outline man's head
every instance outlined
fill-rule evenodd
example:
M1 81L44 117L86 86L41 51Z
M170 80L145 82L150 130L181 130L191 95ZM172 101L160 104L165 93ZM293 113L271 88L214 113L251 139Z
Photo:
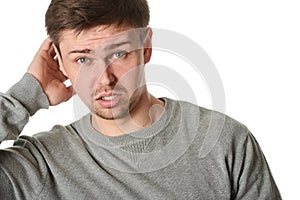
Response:
M68 76L76 92L92 112L104 119L109 119L124 118L134 111L144 106L147 95L147 91L144 79L144 64L150 61L151 55L151 39L152 33L151 29L147 27L149 20L149 10L146 0L52 0L46 15L46 25L48 33L56 48L59 62L63 72Z

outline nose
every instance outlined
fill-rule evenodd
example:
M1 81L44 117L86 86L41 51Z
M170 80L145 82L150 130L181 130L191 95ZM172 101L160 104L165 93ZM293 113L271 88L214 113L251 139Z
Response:
M111 70L110 67L106 67L108 68L104 69L100 76L98 80L98 84L102 86L111 85L113 85L115 83L116 79L115 75L114 74Z

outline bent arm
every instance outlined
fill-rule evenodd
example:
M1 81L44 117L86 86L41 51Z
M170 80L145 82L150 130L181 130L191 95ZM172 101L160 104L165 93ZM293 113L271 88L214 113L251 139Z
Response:
M21 80L8 90L6 94L0 93L0 142L7 140L16 140L31 116L38 110L42 108L49 108L49 103L47 97L44 93L39 83L33 75L26 73Z
M4 199L23 199L25 188L31 188L29 195L35 195L36 191L40 191L43 184L45 170L41 170L46 167L44 167L42 156L39 155L38 151L30 141L27 141L18 137L19 135L31 116L37 111L42 108L49 108L49 103L47 97L40 85L38 81L33 75L26 73L19 82L12 87L4 94L0 93L0 143L5 140L15 140L19 139L17 146L3 150L0 150L0 196Z
M52 42L48 37L43 43L34 58L26 73L21 80L17 83L4 94L0 93L0 142L6 140L16 140L14 146L0 151L0 199L13 199L27 199L36 199L36 196L42 191L47 175L47 165L41 152L37 146L39 142L33 137L22 136L18 137L31 116L37 111L42 108L47 108L51 105L57 105L71 98L74 93L72 86L66 87L63 82L67 79L61 71L58 63L55 57L55 53L52 47Z
M33 115L38 110L42 108L47 108L51 105L57 105L71 98L74 94L72 86L66 87L63 82L68 79L60 70L59 64L55 58L55 52L52 45L52 42L48 37L43 43L38 51L29 67L27 72L21 80L16 84L5 94L0 94L0 142L6 140L15 140L18 136L28 121L29 117Z

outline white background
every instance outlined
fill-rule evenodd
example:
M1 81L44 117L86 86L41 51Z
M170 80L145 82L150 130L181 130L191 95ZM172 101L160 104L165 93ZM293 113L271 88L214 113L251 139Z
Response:
M224 1L220 0L201 1L189 0L182 1L176 0L149 0L151 12L151 27L169 29L183 34L196 42L203 48L213 61L222 79L226 96L226 114L247 125L262 147L276 181L284 199L300 199L299 191L300 167L299 161L300 145L299 126L300 98L299 91L300 81L299 77L300 57L300 6L296 0L253 0L249 1L233 0ZM3 1L0 7L1 39L0 48L1 54L0 91L4 92L22 77L33 57L46 35L44 25L44 14L50 1L23 0ZM55 124L68 124L74 120L72 100L59 106L40 111L32 118L22 134L32 134L44 130L48 130ZM203 101L204 107L211 107L209 102ZM207 99L204 94L202 99Z

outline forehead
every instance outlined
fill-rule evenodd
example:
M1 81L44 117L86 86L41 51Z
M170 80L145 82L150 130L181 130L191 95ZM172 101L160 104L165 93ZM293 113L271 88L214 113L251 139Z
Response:
M134 41L138 39L141 33L142 29L133 29L132 27L124 26L117 26L112 25L108 26L98 26L78 32L71 30L66 30L61 33L60 42L60 48L63 50L68 50L86 48L93 49L102 44L109 43L117 42L121 42L125 40L129 40Z

